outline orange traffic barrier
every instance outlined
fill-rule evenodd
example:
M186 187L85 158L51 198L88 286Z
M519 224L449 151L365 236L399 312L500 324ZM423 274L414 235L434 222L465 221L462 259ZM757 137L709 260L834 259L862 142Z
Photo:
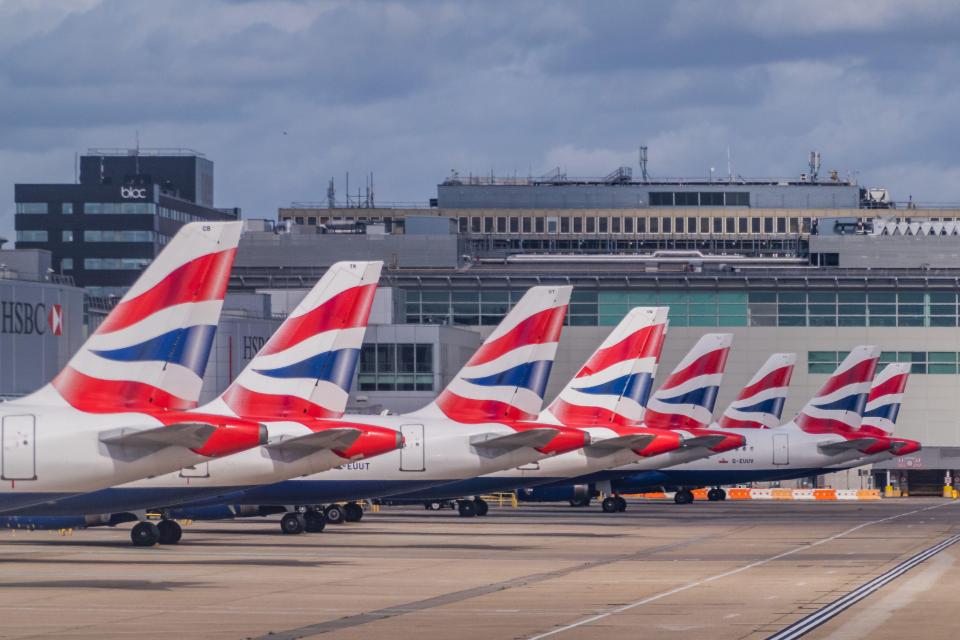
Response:
M708 500L708 489L704 488L700 488L702 489L697 489L692 491L695 500Z
M814 489L814 500L836 500L836 490L832 489Z
M751 490L747 488L732 488L727 490L727 499L732 500L751 500Z
M772 491L772 498L775 500L793 500L794 498L792 489L780 488L773 488Z
M857 500L881 500L880 490L857 490Z

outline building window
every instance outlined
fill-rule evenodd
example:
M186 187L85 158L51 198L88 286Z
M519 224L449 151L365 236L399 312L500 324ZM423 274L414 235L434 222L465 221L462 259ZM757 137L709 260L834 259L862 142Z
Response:
M710 233L710 218L706 217L701 217L699 224L699 229L700 233L706 235Z
M17 242L48 242L48 232L45 230L19 230L16 232Z
M738 232L745 235L748 231L749 218L738 218Z
M617 216L611 218L611 232L617 234L621 233L621 217Z
M649 229L650 233L655 234L659 233L659 217L652 217L648 219L649 221Z
M721 192L699 192L700 206L724 206L724 194Z
M608 218L605 216L601 216L599 219L599 233L603 234L608 232Z
M434 391L433 358L433 344L418 344L402 343L400 344L364 344L361 349L360 359L358 365L358 387L360 391Z
M749 197L749 192L724 192L724 205L729 206L748 207L750 206Z
M526 234L532 233L532 219L529 217L522 217L522 232Z
M484 217L484 233L492 233L494 229L494 223L492 217Z
M651 207L666 206L673 206L673 192L649 192L649 204Z
M692 217L688 217L686 225L687 232L692 234L697 232L697 218Z
M74 234L72 230L63 230L61 233L61 238L62 242L72 242L74 239Z
M315 216L309 216L307 219L307 224L312 226L316 226L317 224L317 217Z
M295 217L295 224L299 225L303 225L304 223L304 217L302 216L299 216ZM89 208L89 204L88 202L88 207L86 211L86 213L106 213L103 211L90 211Z
M786 233L787 228L786 227L786 217L776 217L776 223L777 233L782 234Z
M535 233L539 234L543 234L545 230L545 218L538 215L535 219Z
M570 218L565 216L560 219L560 232L563 234L570 234Z
M61 271L68 271L73 270L73 258L63 258L60 263L60 267Z
M65 215L69 215L73 214L73 204L68 202L66 203L62 203L61 208L61 212Z
M84 260L84 270L142 270L150 263L150 259L144 258L135 259L119 258L88 258Z
M518 217L509 217L509 229L510 233L515 233L513 234L519 233L520 229L520 223Z
M641 234L646 233L646 226L647 218L643 217L638 217L636 220L636 229L637 233Z
M954 352L892 351L881 353L878 365L879 369L888 364L896 362L909 363L911 374L937 374L956 375L958 371L958 353ZM847 352L821 351L809 351L808 356L808 373L831 374L847 355Z
M664 217L662 220L662 233L667 234L672 233L672 219L669 217Z
M573 231L575 234L579 234L583 232L583 217L578 216L573 219Z
M596 218L592 216L588 216L586 219L586 233L591 234L596 233Z
M85 242L154 242L155 238L155 232L151 231L128 231L106 230L87 230L83 232L83 238Z
M726 217L726 234L734 234L736 230L735 222L735 218L731 217Z
M497 217L496 220L497 233L501 233L502 234L507 232L507 218L503 217Z
M757 217L750 218L751 222L751 232L755 234L759 234L761 230L761 218Z
M713 234L719 234L723 232L723 218L719 217L715 217L713 220Z
M763 219L763 231L768 234L773 233L774 226L774 222L773 218L768 217Z
M558 217L554 216L550 216L546 218L547 226L547 233L553 235L557 234L558 228Z
M48 214L48 204L45 202L18 202L16 205L16 213L21 214Z
M98 214L145 214L152 215L156 213L156 205L153 203L114 203L110 202L106 203L88 202L84 204L84 213L93 215ZM296 224L303 224L303 217L296 217Z
M624 227L624 234L634 234L634 217L626 216L623 221Z
M684 217L676 217L674 224L675 231L678 233L683 233L685 228L684 223Z
M676 206L694 207L699 206L699 192L676 192L674 195L674 201Z
M472 233L481 233L481 217L471 217L471 229Z

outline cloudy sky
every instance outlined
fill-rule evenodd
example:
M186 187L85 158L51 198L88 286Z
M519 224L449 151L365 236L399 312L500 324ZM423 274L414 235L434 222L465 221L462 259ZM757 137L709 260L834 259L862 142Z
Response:
M295 200L324 200L327 180L335 176L341 198L347 170L355 187L364 173L374 171L378 201L425 202L448 172L541 175L559 166L570 175L600 176L620 165L636 165L637 146L648 145L652 176L707 176L710 166L725 175L729 147L735 175L751 176L799 175L812 148L822 152L823 167L856 176L867 186L888 186L896 199L936 203L960 203L960 4L952 1L662 2L392 2L0 0L0 202L0 234L12 229L13 183L73 181L75 152L92 147L132 147L138 130L143 147L192 147L216 162L216 204L242 207L246 217L275 217L277 207Z

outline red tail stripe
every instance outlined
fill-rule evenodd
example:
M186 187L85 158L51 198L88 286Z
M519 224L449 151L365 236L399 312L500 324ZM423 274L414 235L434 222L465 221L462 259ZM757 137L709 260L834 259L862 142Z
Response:
M909 374L901 374L892 377L878 385L873 386L868 397L868 402L886 395L897 394L901 394L905 390Z
M723 416L720 421L719 426L723 428L738 429L765 429L769 427L757 421L748 421L735 419L727 416Z
M197 402L178 397L154 386L134 381L119 381L99 379L88 376L67 366L51 383L68 403L78 410L90 413L111 413L128 411L146 413L152 413L169 410L186 410L197 407Z
M721 348L710 352L701 356L696 360L685 368L670 375L659 390L666 390L677 386L691 379L701 375L721 373L724 369L729 350L728 348Z
M648 408L644 415L643 424L648 427L664 429L689 429L702 428L709 426L691 417L675 413L662 413Z
M483 344L468 362L466 366L477 366L494 360L501 356L522 346L558 342L566 312L568 306L564 305L542 311L525 319L507 333L491 342Z
M239 416L249 419L259 419L270 420L287 419L295 421L307 419L326 418L339 418L343 413L330 411L323 407L296 396L268 394L251 391L235 383L223 395L224 402Z
M563 425L574 427L599 426L637 426L642 421L630 420L620 414L601 407L575 405L558 398L551 407L551 411Z
M877 358L871 358L858 363L846 371L832 376L818 393L818 397L825 396L849 385L854 384L868 382L873 378L878 360Z
M841 421L825 418L815 418L803 413L799 413L796 417L794 421L804 432L817 434L824 433L848 433L854 431L849 425Z
M789 365L777 369L769 373L756 383L748 386L743 389L737 399L746 399L752 397L761 391L773 388L784 387L789 385L793 370L793 365Z
M183 303L223 299L228 284L230 272L236 252L236 248L201 256L177 268L150 289L136 297L118 304L98 328L96 334L114 332L132 325L160 310Z
M334 296L316 308L300 316L288 319L264 346L261 355L267 355L283 351L321 332L366 326L377 285L375 283L350 288Z
M515 421L534 420L536 416L524 411L513 405L493 400L477 400L464 398L449 391L444 391L436 400L437 405L445 415L453 420L464 423L471 423L495 421Z
M863 432L867 434L880 436L884 437L889 436L889 433L884 430L874 426L870 425L862 425L859 431Z
M662 348L666 324L657 324L639 330L615 344L596 351L576 375L577 378L588 376L623 361L653 357L658 362Z

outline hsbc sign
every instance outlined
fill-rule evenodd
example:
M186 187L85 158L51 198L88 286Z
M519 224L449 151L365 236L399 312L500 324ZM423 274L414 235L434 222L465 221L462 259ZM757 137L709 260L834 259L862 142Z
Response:
M147 188L143 187L129 187L125 186L121 188L121 197L124 199L145 199L147 196Z
M44 335L49 332L56 337L62 335L64 317L61 305L56 303L49 306L42 303L0 301L0 333L18 335Z

